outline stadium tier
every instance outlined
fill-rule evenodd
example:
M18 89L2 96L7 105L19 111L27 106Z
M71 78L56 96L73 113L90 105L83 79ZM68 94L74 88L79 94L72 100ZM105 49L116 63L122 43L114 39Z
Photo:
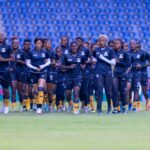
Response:
M96 40L99 34L103 33L107 34L110 38L120 37L125 40L129 40L132 38L136 38L142 41L144 49L149 50L150 46L150 42L149 38L150 32L150 0L81 0L73 0L35 0L37 1L29 0L26 1L22 0L18 1L6 0L0 0L0 11L2 26L7 35L9 40L13 35L18 35L21 41L26 37L30 37L31 39L38 36L47 37L51 38L55 46L59 42L59 38L63 35L68 35L72 40L77 36L82 36L86 39L91 39Z

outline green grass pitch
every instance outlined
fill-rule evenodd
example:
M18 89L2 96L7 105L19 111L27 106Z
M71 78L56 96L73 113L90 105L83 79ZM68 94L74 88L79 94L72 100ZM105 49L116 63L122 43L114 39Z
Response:
M112 115L108 116L104 114L103 116L98 117L96 113L92 114L82 114L75 116L71 114L65 113L54 113L44 114L40 116L37 115L33 112L26 112L24 113L11 113L7 115L0 114L0 150L150 150L150 112L141 112L124 114Z

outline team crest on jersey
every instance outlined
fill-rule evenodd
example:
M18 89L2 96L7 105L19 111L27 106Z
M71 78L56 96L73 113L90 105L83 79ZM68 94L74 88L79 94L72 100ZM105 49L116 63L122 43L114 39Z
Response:
M80 58L79 58L77 58L77 62L79 62L80 64L81 60Z
M123 58L123 54L120 54L119 57L120 58L122 59Z
M73 61L71 60L73 59L68 59L69 62Z
M96 78L100 77L99 76L99 74L96 74Z
M37 57L37 54L33 54L34 57Z
M17 59L20 59L21 58L19 53L18 55L17 53Z
M84 50L83 52L82 50L81 55L84 56L85 54Z
M99 55L99 52L96 52L97 55Z
M2 48L2 52L6 52L6 49L4 48Z
M68 53L69 50L65 50L64 54L69 54L69 51Z
M45 53L42 53L42 57L45 57Z
M137 58L140 58L140 55L138 53Z
M106 52L105 51L104 56L108 56L108 52Z

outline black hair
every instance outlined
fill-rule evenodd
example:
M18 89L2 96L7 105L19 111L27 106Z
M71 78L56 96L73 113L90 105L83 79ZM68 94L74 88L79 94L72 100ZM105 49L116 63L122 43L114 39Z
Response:
M114 42L114 40L109 40L108 43L108 45Z
M67 36L62 36L61 39L63 38L67 38L68 41L69 39L69 37Z
M55 49L55 53L58 49L62 49L61 50L63 49L59 46L58 45Z
M89 45L91 44L87 41L83 43L87 44Z
M31 43L31 40L29 39L24 39L24 42L23 43L27 42Z
M74 41L73 40L70 44L70 48L73 44L78 44Z
M45 43L49 40L46 38L45 38L41 40L43 41L41 42Z
M43 44L43 39L41 38L35 38L34 43L35 45L37 41L41 41Z
M77 37L76 40L81 40L83 43L84 41L85 40L81 37Z
M123 48L123 43L122 39L118 38L113 41L119 41L121 44L121 48Z

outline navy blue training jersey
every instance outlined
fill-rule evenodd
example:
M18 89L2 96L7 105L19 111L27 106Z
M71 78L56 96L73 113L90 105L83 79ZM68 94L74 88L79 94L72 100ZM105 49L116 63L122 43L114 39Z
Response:
M82 48L78 49L78 54L82 57L84 57L82 58L86 61L85 62L89 60L91 56L91 55L90 51L86 48L84 47L80 47ZM85 69L82 69L82 75L84 76L88 76L90 73L90 68L89 64L86 64L86 65Z
M10 63L10 66L13 70L22 71L24 70L25 64L21 64L23 63L19 62L19 60L24 62L25 63L25 55L24 51L20 50L15 51L17 52L13 52L14 57L13 55L14 58L15 56L15 61Z
M80 76L82 76L82 70L80 65L83 64L85 64L85 60L83 56L82 58L79 54L74 55L71 53L69 54L64 56L63 59L62 64L65 66L69 66L73 64L77 65L75 67L75 68L67 70L65 74L66 76L72 78Z
M121 49L121 50L118 51L114 50L114 55L115 57L118 61L115 66L115 72L113 72L117 75L121 75L125 73L130 66L131 68L131 60L128 54L128 53Z
M144 66L146 64L145 60L145 56L143 52L139 50L137 51L132 51L131 49L130 53L131 57L131 66L132 64L131 72L135 74L140 71L141 71L141 68L136 68L136 67L138 64L142 66Z
M0 44L0 56L6 59L6 58L10 58L12 53L12 51L11 47L7 46L6 44L2 44L1 46ZM3 70L9 67L9 62L0 62L0 70Z
M139 50L142 51L144 55L144 59L145 63L150 62L150 53L147 52L143 50ZM147 66L142 68L141 67L141 71L147 73Z
M40 67L38 66L42 65L46 63L46 59L50 58L49 57L49 56L46 50L41 49L41 50L32 49L34 50L30 51L29 56L28 54L27 59L31 60L31 64L35 67ZM43 69L41 70L44 71L47 69L45 68ZM35 70L34 71L35 73Z
M102 55L106 58L110 60L115 58L114 55L113 49L112 51L111 49L107 47L103 49L101 48L96 48L93 53L93 55L97 60L94 70L94 74L97 74L108 75L112 74L111 65L101 59L100 60L100 55Z
M53 59L55 62L57 59L56 53L55 52L51 50L47 50L47 52L52 63ZM51 63L47 68L47 71L52 73L56 73L56 70L55 65L54 67Z

